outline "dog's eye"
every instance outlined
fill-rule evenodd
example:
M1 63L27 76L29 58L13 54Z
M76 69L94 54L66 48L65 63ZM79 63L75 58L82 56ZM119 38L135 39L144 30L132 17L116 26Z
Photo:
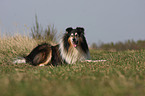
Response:
M73 33L71 33L71 36L73 36Z
M75 36L78 36L77 32L76 34L75 32Z

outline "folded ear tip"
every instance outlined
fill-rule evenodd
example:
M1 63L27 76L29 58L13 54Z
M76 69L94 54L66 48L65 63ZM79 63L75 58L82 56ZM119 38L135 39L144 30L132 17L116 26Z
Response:
M66 28L67 33L68 32L74 29L71 27L67 27L69 28Z
M76 29L83 31L86 30L82 27L77 27Z

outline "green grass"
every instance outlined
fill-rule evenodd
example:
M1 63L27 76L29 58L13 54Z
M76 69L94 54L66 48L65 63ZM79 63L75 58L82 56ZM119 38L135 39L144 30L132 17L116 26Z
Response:
M12 64L13 58L20 56L24 54L28 54L37 44L34 40L27 37L19 36L14 37L9 37L0 39L0 95L3 96L144 96L145 92L145 50L131 51L130 50L126 51L113 52L98 50L91 50L91 56L93 60L99 59L103 59L107 60L106 62L88 63L87 62L81 63L79 62L75 64L71 65L57 66L59 67L48 66L42 67L36 66L32 66L28 64Z

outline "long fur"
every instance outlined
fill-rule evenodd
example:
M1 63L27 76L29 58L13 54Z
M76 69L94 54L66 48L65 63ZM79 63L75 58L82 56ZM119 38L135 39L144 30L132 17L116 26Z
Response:
M87 44L84 36L80 37L82 40L78 41L80 42L80 46L79 46L76 48L73 47L68 41L69 36L67 32L62 39L60 41L60 49L59 47L61 55L63 60L65 60L68 64L72 64L79 60L90 59L90 55L89 51L88 46Z
M13 62L16 63L21 63L21 62L18 61L23 61L22 63L24 63L24 61L29 63L33 65L38 66L36 65L43 66L49 64L51 64L55 66L66 63L69 64L73 64L78 61L81 61L90 59L90 55L89 50L86 39L84 35L84 28L78 27L75 29L74 29L70 27L66 29L66 31L64 35L61 39L58 45L53 46L49 44L44 43L44 44L39 45L31 51L31 53L27 56L23 58L25 59L19 59Z

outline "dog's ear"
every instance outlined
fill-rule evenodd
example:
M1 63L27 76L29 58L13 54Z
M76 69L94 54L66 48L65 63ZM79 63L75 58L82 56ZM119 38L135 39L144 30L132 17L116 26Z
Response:
M78 32L82 33L83 35L85 30L83 27L77 27L76 30L77 28Z
M72 27L68 27L66 30L66 33L70 33L73 29Z

